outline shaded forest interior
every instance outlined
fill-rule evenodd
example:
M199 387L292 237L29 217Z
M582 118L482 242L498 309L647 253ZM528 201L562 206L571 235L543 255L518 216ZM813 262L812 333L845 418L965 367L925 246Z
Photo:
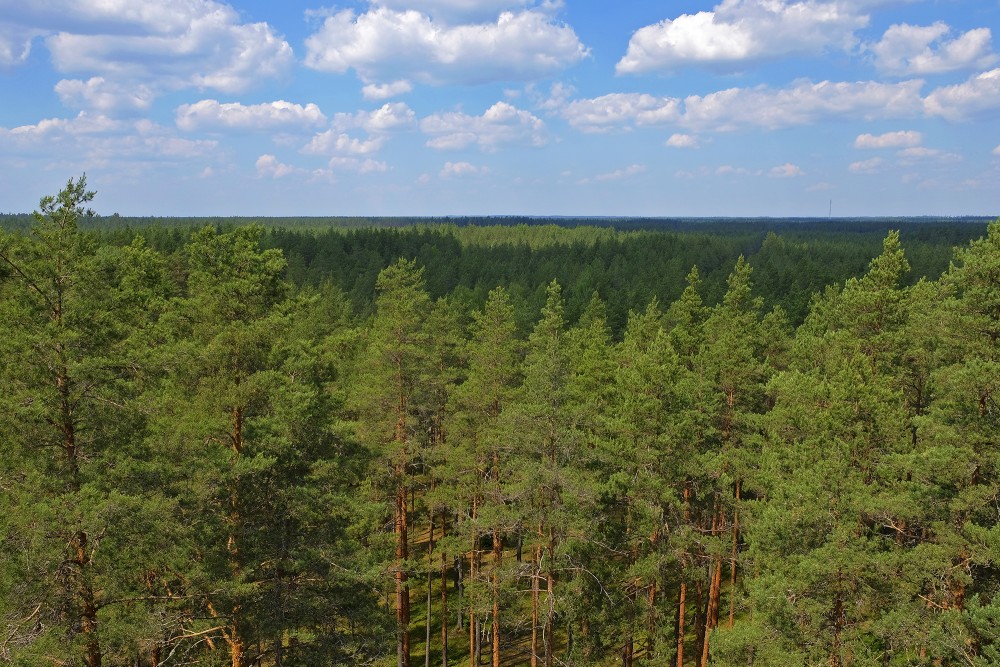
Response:
M35 217L0 216L0 447L0 662L16 665L249 665L694 666L1000 665L1000 221L659 221L657 229L608 224L458 224L453 220L402 227L286 221L284 226L90 217L86 208L94 196L82 178L42 201Z

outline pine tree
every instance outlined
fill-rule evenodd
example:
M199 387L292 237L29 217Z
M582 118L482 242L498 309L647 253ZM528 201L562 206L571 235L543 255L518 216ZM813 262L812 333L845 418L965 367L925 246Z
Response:
M44 661L66 661L91 667L125 661L148 647L151 621L144 613L144 573L159 558L159 535L170 535L168 507L155 489L143 488L131 459L142 456L143 415L133 399L142 374L135 342L166 292L160 265L140 242L124 248L102 248L78 228L94 195L82 176L54 196L43 197L29 235L0 235L0 261L7 277L0 285L0 374L5 390L0 398L0 438L5 444L5 470L0 475L0 614L7 626L2 659L28 665Z
M413 471L418 462L418 447L422 440L418 432L420 383L426 375L428 343L425 324L432 303L425 289L421 270L412 261L401 260L381 271L377 281L376 313L370 324L365 348L359 360L352 400L360 413L359 433L363 442L377 452L384 467L376 483L392 498L393 531L395 538L395 556L392 568L395 585L395 608L397 635L397 664L402 667L410 666L410 598L409 575L410 530L413 523L409 507L409 498L413 488Z
M469 517L459 526L461 539L470 546L470 581L466 584L470 597L470 617L471 657L474 663L478 652L477 638L482 635L476 627L482 617L491 618L491 665L499 667L502 630L501 608L510 583L503 561L504 539L517 528L510 508L512 467L516 464L515 441L506 421L509 407L520 378L520 345L515 336L514 310L506 290L498 288L490 292L482 311L475 313L466 350L468 366L465 382L454 393L452 465L453 478L463 496L460 502ZM491 546L489 566L483 571L480 543L485 535Z

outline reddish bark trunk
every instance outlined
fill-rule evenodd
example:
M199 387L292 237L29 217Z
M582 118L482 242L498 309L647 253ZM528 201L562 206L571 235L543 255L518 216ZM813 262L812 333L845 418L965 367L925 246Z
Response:
M540 546L535 546L532 550L532 582L531 586L532 604L532 626L531 649L531 656L530 661L531 667L537 667L538 663L538 632L540 616L539 612L540 584Z
M494 528L493 533L492 591L493 600L492 609L492 667L500 667L500 591L499 570L501 565L502 551L502 542L498 529Z
M677 625L677 656L676 667L683 667L684 653L685 614L686 592L686 583L682 581L680 585L678 604Z
M741 481L737 480L735 487L735 494L736 506L734 510L733 522L733 540L731 557L730 562L731 569L730 573L729 612L729 618L728 625L730 629L734 626L737 572L737 563L739 532L739 503L741 499Z

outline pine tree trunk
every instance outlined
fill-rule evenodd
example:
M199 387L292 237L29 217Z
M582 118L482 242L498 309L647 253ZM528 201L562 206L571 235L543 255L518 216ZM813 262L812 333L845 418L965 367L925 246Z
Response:
M236 490L233 489L230 496L230 531L227 537L227 549L232 579L237 580L242 569L240 562L240 547L235 529L242 524ZM245 641L240 630L241 606L237 603L232 606L230 624L226 639L229 646L232 667L245 667ZM232 407L232 431L230 435L232 448L237 457L240 457L244 449L244 412L241 406ZM240 378L237 374L235 378L235 385L240 385Z
M554 531L552 527L549 528L549 539L548 552L549 560L546 573L547 585L547 604L545 630L544 638L545 650L545 667L553 667L554 661L554 607L555 603L554 590L554 575L552 570L554 563L554 554L555 544Z
M433 513L432 511L429 526L429 539L427 557L428 566L427 575L426 610L425 635L425 667L430 667L432 619L433 578L432 557L434 545L434 528Z
M741 497L741 481L737 480L735 487L735 493L736 507L734 508L733 525L733 540L730 564L729 616L728 627L730 628L734 627L736 592L737 570L737 562L739 535L739 508Z
M686 584L683 580L680 584L677 612L677 652L676 667L683 667L684 653L685 617L686 589Z
M654 653L655 649L656 615L656 600L657 584L655 580L649 588L648 599L647 622L646 654L647 659L651 659Z
M710 637L713 630L717 626L721 584L722 558L720 554L715 560L714 565L710 571L710 586L705 618L705 624L700 666L707 667L709 656ZM720 506L717 511L713 513L711 535L715 536L718 534L722 510ZM715 502L718 504L718 496Z
M498 528L493 528L493 537L492 588L492 617L492 667L500 667L500 583L499 579L502 554L502 542Z
M700 664L700 658L702 653L705 636L705 619L703 601L703 584L702 577L700 576L696 579L695 590L695 610L694 619L695 649L694 654L696 664Z
M470 581L474 582L478 573L478 534L475 528L475 521L477 517L478 509L478 498L474 496L472 508L473 534L470 555L470 564L469 575ZM473 606L470 602L469 609L469 642L470 650L469 655L471 667L478 667L478 629L477 617Z
M538 650L539 646L538 637L538 633L540 617L539 609L540 587L540 552L541 548L539 544L532 549L532 581L531 585L532 607L531 667L537 667L538 663Z
M396 567L397 657L397 667L410 667L410 640L409 633L410 607L408 577L405 571L405 562L408 557L408 504L406 479L407 475L406 420L408 405L404 394L401 389L398 399L394 440L400 448L400 459L395 471L395 476L397 481L395 514L396 544ZM402 370L397 368L397 387L403 387Z
M397 644L397 661L398 667L410 667L409 619L410 619L408 578L404 568L404 563L408 556L407 495L405 486L400 482L396 496L396 531L397 535L396 554L397 567L396 575ZM401 464L399 474L405 469L405 464Z
M230 649L231 663L231 667L245 667L245 645L241 636L237 634L235 628L233 628L233 634L228 641Z
M75 537L76 552L74 562L77 567L78 585L78 595L80 602L80 628L85 636L84 645L84 664L88 667L101 667L102 661L102 653L97 636L97 609L88 571L90 560L87 554L88 542L87 534L83 531L79 531Z
M442 550L441 561L440 580L441 586L441 610L440 614L441 622L441 641L442 667L448 667L448 607L447 554ZM442 540L445 536L446 522L442 522Z

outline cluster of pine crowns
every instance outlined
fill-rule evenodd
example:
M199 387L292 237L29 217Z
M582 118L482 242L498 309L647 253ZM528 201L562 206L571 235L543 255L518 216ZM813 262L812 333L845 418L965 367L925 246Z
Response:
M42 202L28 233L0 233L0 648L0 662L13 665L168 666L416 665L754 665L769 666L996 665L1000 660L1000 223L962 249L942 276L904 285L909 266L897 234L891 232L864 274L814 295L803 323L793 328L780 309L763 312L747 261L737 260L720 303L705 304L694 269L679 300L631 313L622 335L613 335L598 297L571 323L555 281L530 332L518 328L511 294L500 285L478 306L428 295L421 267L403 258L378 274L373 313L359 316L335 287L292 287L281 251L261 247L261 227L203 228L169 255L144 243L108 244L79 228L93 194L82 177Z

